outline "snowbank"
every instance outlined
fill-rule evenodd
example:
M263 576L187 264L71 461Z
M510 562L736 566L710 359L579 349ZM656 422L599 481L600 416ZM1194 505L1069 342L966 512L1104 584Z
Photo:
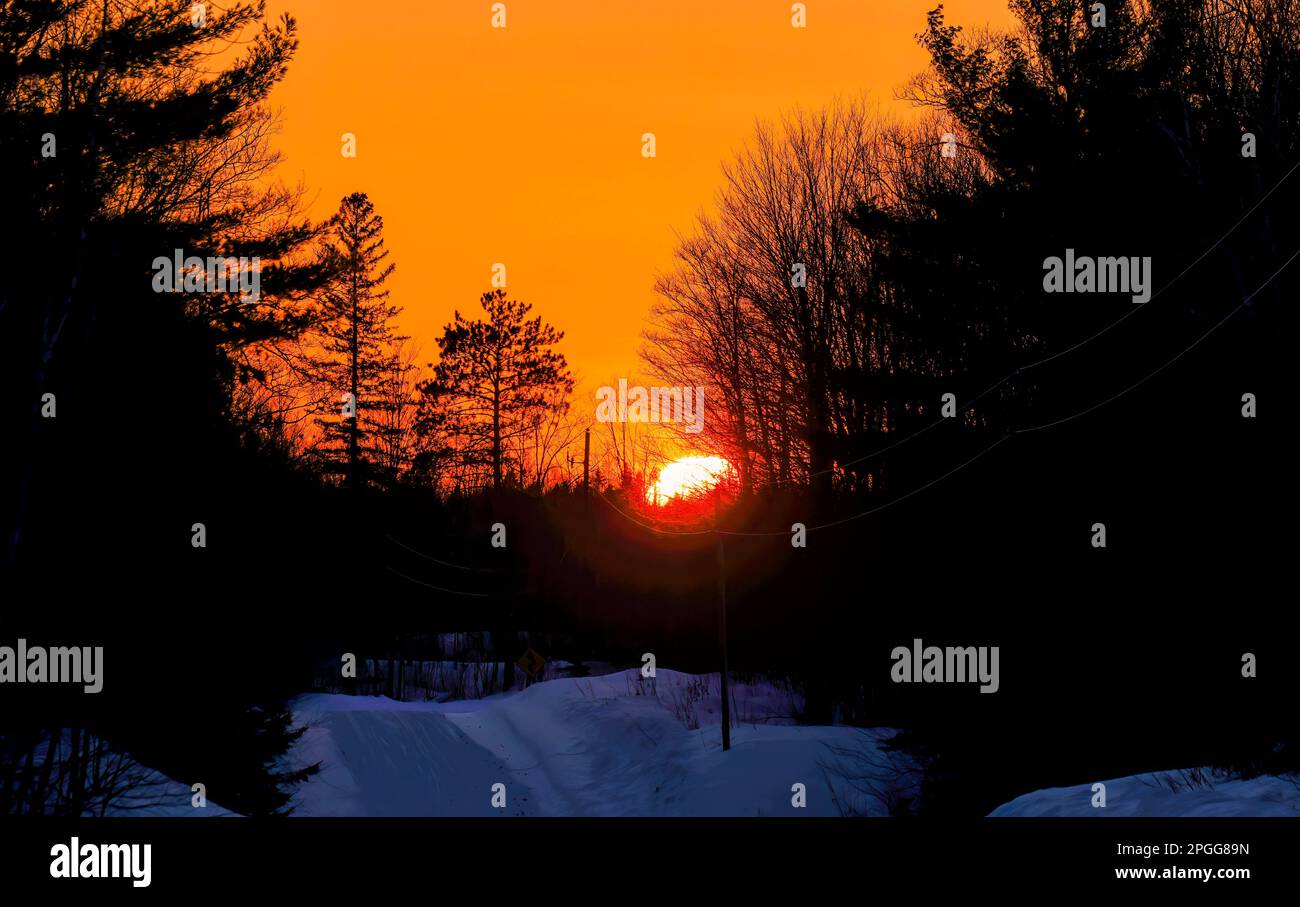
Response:
M1023 795L993 810L990 816L1051 817L1079 816L1108 817L1125 816L1170 817L1278 816L1300 817L1300 785L1287 779L1265 776L1249 780L1217 780L1207 787L1187 787L1183 782L1184 772L1163 772L1105 780L1106 804L1104 808L1092 806L1092 784L1042 790ZM1210 770L1201 770L1207 778Z
M693 676L661 669L653 682L631 670L598 677L558 679L482 700L402 703L383 698L320 694L303 695L292 705L298 722L308 728L292 757L298 765L321 762L321 772L298 789L296 815L412 815L435 816L518 815L609 816L833 816L848 812L883 814L888 797L876 795L878 784L849 779L887 763L877 744L890 732L793 725L793 694L768 684L734 684L732 750L722 752L718 675ZM506 808L492 806L493 784L505 784ZM806 808L792 806L795 784L805 785Z

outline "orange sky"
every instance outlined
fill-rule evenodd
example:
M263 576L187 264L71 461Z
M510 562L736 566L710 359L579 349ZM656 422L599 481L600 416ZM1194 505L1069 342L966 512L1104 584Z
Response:
M405 308L400 327L423 345L425 363L436 355L435 339L456 308L476 316L495 261L507 265L508 291L567 334L561 350L587 386L643 372L637 356L655 275L670 266L675 230L688 231L697 209L711 206L722 163L749 136L755 118L771 118L795 105L813 106L864 93L887 112L907 113L893 92L926 62L913 38L938 0L806 0L808 27L791 27L791 3L766 0L506 0L507 28L492 29L490 0L271 0L271 12L292 11L300 23L301 50L271 102L282 109L283 180L307 185L315 216L326 217L350 191L367 191L385 221L387 243L398 269L390 282L393 302ZM1005 0L946 0L949 21L971 27L1008 22ZM347 131L357 135L357 158L342 157L340 136ZM658 157L642 158L641 135L656 134Z

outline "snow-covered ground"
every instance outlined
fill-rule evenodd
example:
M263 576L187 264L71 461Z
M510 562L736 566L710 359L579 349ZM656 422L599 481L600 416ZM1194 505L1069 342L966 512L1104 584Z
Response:
M182 817L196 818L230 817L238 815L209 800L204 807L194 807L193 802L194 793L190 786L173 780L154 770L141 767L145 777L132 791L115 801L105 813L110 816Z
M1272 776L1265 776L1247 780L1210 780L1209 786L1188 788L1183 782L1184 772L1160 772L1105 781L1106 807L1093 807L1092 784L1041 790L1021 796L991 811L993 817L1074 816L1110 817L1131 816L1166 817L1279 816L1300 817L1300 783ZM1206 778L1211 773L1203 769Z
M399 702L384 698L309 693L292 704L297 720L308 728L292 756L297 765L321 762L321 772L297 789L297 816L340 815L488 816L493 815L615 816L833 816L848 812L882 815L891 776L880 778L874 768L890 763L877 744L891 732L795 725L793 694L768 684L733 684L732 750L722 752L718 675L693 676L661 669L652 682L633 670L595 677L557 679L486 699L446 702ZM505 784L506 809L492 806L495 784ZM796 784L805 786L806 808L793 806Z
M189 785L177 781L150 767L143 765L127 753L105 751L97 754L99 770L105 780L99 783L88 781L85 796L91 800L83 812L83 816L142 817L227 817L237 815L206 798L204 807L194 807L194 793ZM66 731L58 735L59 745L55 755L60 775L71 759L70 733ZM34 750L32 764L40 765L45 762L48 745L43 743ZM49 802L52 809L63 797L51 791ZM109 797L109 789L115 792Z
M796 725L800 697L787 687L760 681L732 684L732 749L722 752L719 675L691 675L660 669L651 681L634 669L586 678L560 677L487 698L437 702L399 702L383 697L312 693L291 703L298 724L307 729L287 760L296 767L320 763L320 772L297 789L295 814L305 816L794 816L885 815L906 807L918 780L906 762L880 745L893 731ZM1218 778L1208 769L1152 773L1106 780L1106 807L1093 807L1093 782L1026 793L991 811L992 817L1255 816L1300 817L1300 781L1267 776L1246 781ZM128 801L115 803L110 815L233 816L210 800L206 809L193 808L190 787L137 764L131 768L140 780ZM505 785L505 808L493 806L494 785ZM802 784L806 808L793 806L794 786Z

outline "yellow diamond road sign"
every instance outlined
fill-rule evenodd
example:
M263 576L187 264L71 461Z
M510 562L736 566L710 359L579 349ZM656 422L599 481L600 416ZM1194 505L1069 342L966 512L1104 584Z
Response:
M535 677L540 672L544 666L545 660L541 655L530 647L520 658L517 662L518 666L531 677Z

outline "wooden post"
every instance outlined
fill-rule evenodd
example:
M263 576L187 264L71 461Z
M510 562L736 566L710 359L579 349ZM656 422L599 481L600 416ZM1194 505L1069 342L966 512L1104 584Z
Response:
M715 533L718 571L717 588L718 593L719 635L721 654L721 676L722 747L724 752L730 749L730 713L726 594L726 577L725 558L722 534L718 531L720 527L719 516L720 512L721 486L716 486L715 491Z

